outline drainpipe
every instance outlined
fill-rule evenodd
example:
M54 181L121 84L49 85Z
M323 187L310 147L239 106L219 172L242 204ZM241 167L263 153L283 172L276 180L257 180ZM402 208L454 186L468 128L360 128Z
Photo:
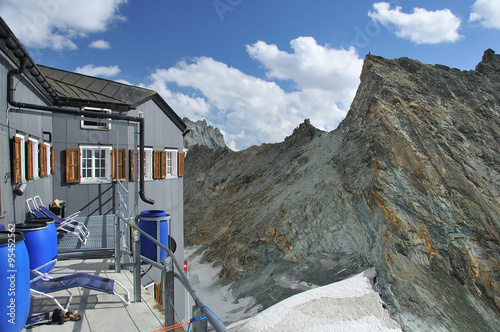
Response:
M26 57L21 59L21 65L18 70L14 69L8 72L8 88L7 101L11 106L19 108L24 108L55 113L89 117L96 118L102 118L104 119L109 118L119 120L135 122L139 123L140 149L139 172L140 183L139 194L142 201L149 204L154 204L154 200L147 198L145 194L144 167L144 118L128 116L114 113L108 113L104 114L100 112L85 111L85 112L80 109L67 107L50 106L30 104L23 103L14 101L14 75L23 73L26 68Z

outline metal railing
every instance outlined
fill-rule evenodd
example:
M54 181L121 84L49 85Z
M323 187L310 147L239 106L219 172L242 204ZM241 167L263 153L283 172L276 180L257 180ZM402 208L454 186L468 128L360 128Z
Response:
M166 279L170 279L172 281L174 276L178 279L193 299L195 303L200 309L202 314L206 317L208 321L217 332L226 332L228 331L222 322L204 302L193 288L189 280L185 274L183 268L176 259L171 250L166 246L158 241L152 236L140 228L137 223L132 222L117 214L117 219L122 221L134 229L133 239L134 238L133 258L134 274L134 295L136 303L140 301L140 289L141 285L140 280L140 261L142 260L151 265L162 270L163 302L165 310L165 326L170 326L174 322L168 321L169 311L174 308L167 308L167 285L170 281ZM158 247L166 251L167 255L162 265L140 255L140 247L139 243L140 235L144 236L151 241ZM120 255L114 259L120 261ZM171 278L168 278L168 275L172 276Z

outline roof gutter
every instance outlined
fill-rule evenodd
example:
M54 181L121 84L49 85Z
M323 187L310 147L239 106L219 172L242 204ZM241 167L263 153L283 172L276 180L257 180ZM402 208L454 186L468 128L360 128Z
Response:
M140 147L139 170L139 178L140 182L139 195L142 201L149 204L154 204L155 201L145 196L145 189L144 153L144 147L145 143L144 134L144 117L135 117L112 113L108 113L104 114L101 112L83 111L78 108L51 106L30 104L14 101L14 94L15 89L14 84L14 76L17 74L23 74L27 67L27 55L21 58L21 64L18 70L13 69L8 72L8 87L7 100L10 105L14 107L30 109L54 113L88 117L105 119L109 118L119 120L134 122L139 123L139 143Z

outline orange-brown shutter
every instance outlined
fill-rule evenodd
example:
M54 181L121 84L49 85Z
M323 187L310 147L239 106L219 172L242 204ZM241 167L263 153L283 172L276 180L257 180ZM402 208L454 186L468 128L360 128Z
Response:
M185 173L185 162L184 164L185 156L185 152L178 152L178 177L183 177Z
M33 142L29 139L26 144L26 179L31 181L34 177L33 172Z
M46 145L42 143L42 144L39 145L39 157L38 155L39 162L39 166L40 172L39 170L40 177L48 176L47 175L47 149Z
M112 152L112 175L113 181L116 181L118 175L118 180L120 181L124 181L125 179L125 149L113 149Z
M22 171L21 144L22 139L19 137L15 136L13 139L13 145L12 172L13 176L12 179L13 183L20 183L22 180Z
M163 299L162 285L161 281L156 283L155 282L154 289L154 297L157 302L161 305L163 305Z
M161 151L160 162L161 173L160 176L163 179L165 179L167 174L166 173L167 168L166 165L166 160L167 152L165 151Z
M153 151L153 179L159 179L161 176L161 151Z
M134 163L135 154L133 149L130 149L129 151L129 155L130 173L130 181L134 181L135 179L135 161Z
M51 155L50 153L51 157L51 174L55 174L55 147L53 146L51 146Z
M66 183L80 183L80 148L66 148Z

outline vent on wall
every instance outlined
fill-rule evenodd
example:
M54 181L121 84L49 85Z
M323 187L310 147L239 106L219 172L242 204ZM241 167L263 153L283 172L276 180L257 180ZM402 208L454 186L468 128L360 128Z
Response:
M82 115L81 125L81 129L94 130L111 130L111 119L100 119L93 117L85 117L85 115ZM111 109L106 109L87 107L83 107L82 111L100 112L107 113L111 113Z

